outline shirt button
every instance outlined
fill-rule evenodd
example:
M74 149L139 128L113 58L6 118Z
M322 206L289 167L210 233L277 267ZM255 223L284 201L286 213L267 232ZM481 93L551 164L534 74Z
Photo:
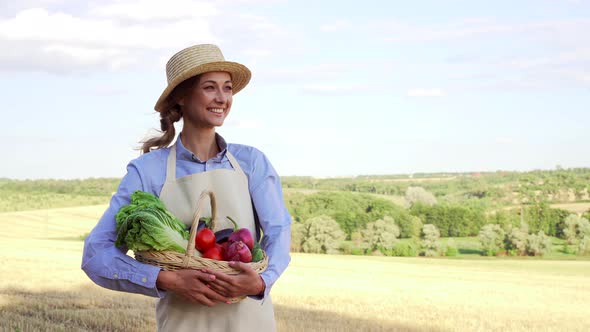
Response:
M113 276L115 279L119 279L117 278L119 277L117 273L113 274Z
M147 282L147 278L145 277L144 277L140 280L145 283Z

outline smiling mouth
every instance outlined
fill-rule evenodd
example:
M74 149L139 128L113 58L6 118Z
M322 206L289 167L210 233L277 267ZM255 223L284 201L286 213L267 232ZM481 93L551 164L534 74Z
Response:
M218 114L222 114L224 111L224 109L220 108L209 108L208 110L214 113Z

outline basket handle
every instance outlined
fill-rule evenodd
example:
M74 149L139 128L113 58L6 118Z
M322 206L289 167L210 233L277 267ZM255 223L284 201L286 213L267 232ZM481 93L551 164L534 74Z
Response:
M209 195L211 206L211 229L215 228L216 221L217 215L216 200L215 195L212 191L208 190L204 190L201 194L198 200L197 204L197 208L194 214L189 237L189 241L187 247L186 253L183 264L184 262L185 267L188 266L189 259L192 257L196 249L195 246L197 230L200 217L204 208L205 200Z

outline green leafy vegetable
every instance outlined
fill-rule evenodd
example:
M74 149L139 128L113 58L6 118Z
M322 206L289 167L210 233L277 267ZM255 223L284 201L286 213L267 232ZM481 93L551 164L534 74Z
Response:
M141 191L135 191L131 196L131 204L122 207L116 215L117 227L117 239L115 243L116 247L125 245L129 249L135 251L141 251L150 250L163 251L168 250L185 253L188 243L189 233L184 224L168 211L160 200L155 196L149 193Z

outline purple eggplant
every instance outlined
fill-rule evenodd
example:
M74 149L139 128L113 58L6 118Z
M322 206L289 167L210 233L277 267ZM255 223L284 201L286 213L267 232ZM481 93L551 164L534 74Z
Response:
M223 229L216 232L215 233L216 242L220 244L226 242L230 236L234 231L233 229L227 228L228 229Z

